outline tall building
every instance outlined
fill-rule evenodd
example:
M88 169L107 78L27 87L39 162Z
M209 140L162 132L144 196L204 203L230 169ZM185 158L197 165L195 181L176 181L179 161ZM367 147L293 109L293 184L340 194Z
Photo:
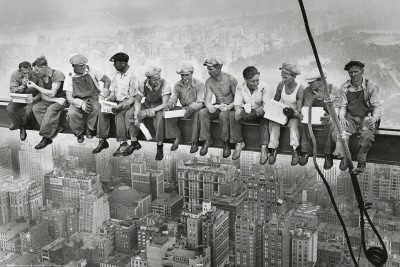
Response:
M44 180L44 186L45 192L44 196L45 200L45 203L56 205L79 208L79 199L86 195L88 191L92 190L94 188L100 188L99 176L95 173L88 171L85 169L77 168L79 169L73 169L61 170L57 169L45 175Z
M194 210L188 213L187 224L187 246L192 249L198 248L202 243L202 216L203 214L201 210Z
M162 236L164 237L159 237L152 241L153 242L148 241L146 246L148 267L149 266L158 267L163 267L162 260L168 249L173 247L173 246L176 242L176 238L174 237L168 237Z
M42 222L32 226L23 232L20 232L21 245L21 249L24 253L29 251L37 253L40 252L42 247L50 243L51 239L49 235L48 226L47 222Z
M179 194L184 196L184 200L187 207L196 206L200 207L204 200L209 200L216 195L230 195L237 190L238 184L238 180L236 174L236 170L235 166L210 162L210 161L203 162L187 161L184 165L181 161L181 164L178 168L178 172Z
M157 199L158 196L164 194L164 182L163 173L158 171L147 169L147 164L144 160L143 162L135 162L131 164L131 171L132 187L138 191L143 193L150 194L152 199L153 200Z
M317 263L317 248L318 232L314 230L298 228L291 232L292 241L291 242L291 267L301 267L306 266L310 262Z
M52 171L53 169L53 165L52 152L51 147L47 147L41 150L37 150L32 146L27 145L23 144L19 153L20 177L24 179L37 181L39 185L44 186L44 175Z
M100 226L106 221L110 218L110 210L109 205L108 196L102 192L94 189L84 196L79 200L79 231L86 232L96 234Z
M229 213L222 210L215 210L207 214L207 218L202 222L202 244L205 246L210 246L211 250L211 267L222 267L229 263Z
M68 231L67 230L67 222L68 210L66 209L60 208L46 207L42 207L39 212L40 212L40 221L43 222L47 222L49 227L49 234L51 238L56 239L67 235Z
M167 193L160 195L157 199L152 202L151 207L151 212L167 216L179 216L181 213L184 205L183 196L179 195L177 195L175 191L172 195Z
M9 222L18 218L23 217L28 218L30 209L30 195L30 189L34 181L22 180L15 180L9 179L0 181L0 223L5 224ZM32 202L35 203L35 201Z
M257 229L257 225L254 220L246 216L243 216L239 213L236 220L235 227L236 228L235 235L235 266L240 267L254 267L258 266L256 262L256 249Z
M115 249L117 253L121 253L125 254L130 255L137 246L136 242L137 240L137 231L136 226L137 228L135 221L134 221L124 220L126 221L122 221L115 224Z
M43 206L43 186L41 186L35 181L30 184L30 186L28 194L28 202L29 200L28 209L28 215L29 219L34 220L38 219L39 213L39 208Z
M291 213L276 214L274 213L270 221L264 225L263 232L263 263L259 266L270 267L281 267L290 266L290 221Z
M111 218L115 219L124 220L131 218L142 218L150 212L151 206L151 198L149 194L139 192L133 188L126 186L120 186L114 190L111 194L109 199L110 207L110 214Z
M239 208L241 205L246 194L245 190L243 193L238 193L234 196L216 196L211 199L212 206L214 206L218 209L223 210L229 213L229 232L230 252L230 262L235 265L235 225L237 216L239 212Z
M254 164L257 164L257 157L259 157L260 153L255 152L251 151L242 151L241 155L240 156L240 172L242 180L244 180L250 177L251 170Z
M317 158L317 163L325 178L330 184L337 184L337 179L341 171L340 172L339 166L340 162L339 160L335 160L334 159L332 168L328 170L325 170L323 167L324 163L324 159L322 158ZM318 173L314 174L316 175L317 182L322 182L322 178L320 177Z
M167 252L162 261L163 266L182 267L189 267L196 266L211 267L211 256L210 247L206 246L199 249L195 250L179 247L175 247ZM150 264L147 266L151 266Z
M4 179L2 178L7 178L11 176L13 176L13 167L12 162L11 151L5 143L1 144L0 145L0 180Z
M0 227L0 251L15 251L15 249L16 248L12 249L10 244L12 240L16 238L19 234L19 232L24 231L29 228L29 222L25 221L19 222L14 221L1 226Z

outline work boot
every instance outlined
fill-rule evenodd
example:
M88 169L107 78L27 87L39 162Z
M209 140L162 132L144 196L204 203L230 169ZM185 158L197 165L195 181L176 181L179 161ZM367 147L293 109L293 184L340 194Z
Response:
M15 130L19 128L17 127L13 124L12 123L9 127L9 130Z
M198 142L192 142L191 148L190 149L190 153L196 153L198 150Z
M299 161L299 165L301 166L305 166L308 162L310 156L312 156L312 152L310 151L305 152L301 153L301 155Z
M268 150L267 145L262 145L261 147L260 160L260 164L262 165L266 164L266 163L268 160Z
M345 157L342 157L340 163L339 168L341 171L345 171L348 167L348 163Z
M159 161L163 159L164 156L163 151L163 145L157 145L157 152L155 158L155 160Z
M237 143L234 151L232 155L232 159L235 160L239 159L240 157L241 152L245 147L245 143L243 142L239 143Z
M209 147L213 144L212 140L210 139L211 140L206 140L203 145L201 149L200 150L200 154L201 156L205 156L208 152Z
M20 129L20 139L21 141L25 141L27 137L26 129L22 127Z
M231 154L231 150L230 148L229 141L224 141L223 148L223 158L228 158Z
M326 154L325 157L324 166L323 166L325 170L328 170L332 168L333 164L333 158L331 154Z
M109 145L106 139L101 139L99 142L98 146L92 151L92 154L96 154L100 152L104 149L108 148L109 146Z
M52 139L43 137L41 141L38 145L35 146L35 149L42 149L46 147L47 145L52 144Z
M299 147L297 147L297 148L293 150L292 155L291 165L294 166L296 166L299 162L300 157L299 154Z
M77 139L78 144L79 143L83 143L84 141L84 136L83 132L81 133L80 133L76 135Z
M355 170L355 172L360 173L364 173L366 169L366 162L358 162L357 167Z
M118 148L113 154L113 157L118 157L122 156L124 152L127 148L128 147L128 143L126 142L122 142Z
M180 142L181 144L182 138L181 136L180 136L176 138L172 146L171 147L171 151L176 151L178 149Z
M86 136L88 139L92 139L93 137L93 132L91 130L87 129L86 130Z
M122 155L124 156L128 156L132 154L135 150L137 150L141 149L141 145L140 143L136 141L137 142L131 142L131 145L127 147L124 151Z
M270 149L270 152L268 160L269 164L272 165L276 162L277 154L277 149Z

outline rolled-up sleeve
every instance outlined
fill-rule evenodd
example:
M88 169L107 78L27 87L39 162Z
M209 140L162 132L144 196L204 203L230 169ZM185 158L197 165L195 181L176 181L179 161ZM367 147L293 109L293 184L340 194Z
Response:
M20 76L18 72L19 71L14 71L16 72L12 73L10 81L10 90L12 93L16 93L14 92L18 91L18 87L22 84L19 81L18 77Z
M166 80L162 89L162 96L166 95L170 95L172 91L171 88L170 84L169 84Z
M372 84L369 88L370 98L370 103L372 107L374 107L381 106L382 102L381 98L380 97L379 88L376 84Z
M347 84L343 84L340 89L339 98L339 106L343 108L346 108L348 103L347 96L347 92L348 90L346 86L345 85Z
M66 91L72 92L73 91L72 82L72 78L69 74L68 76L66 76L63 87L63 90Z
M138 91L140 82L138 78L135 76L133 74L130 80L129 87L128 91L129 97L135 97Z
M142 96L140 97L144 97L144 89L145 83L140 83L140 84L137 91L137 95Z
M239 86L237 86L236 92L234 98L234 106L237 106L242 107L243 101L243 95L242 93L243 89Z
M336 88L338 87L332 85L332 89L331 93L332 97L332 103L334 108L339 108L340 106L340 92L339 88Z
M169 100L169 102L173 103L174 105L174 107L177 103L179 92L178 93L179 88L179 84L177 83L176 83L173 88L171 96Z
M197 87L196 88L196 94L197 92L196 98L196 102L199 103L204 103L205 95L205 87L204 83L199 83Z

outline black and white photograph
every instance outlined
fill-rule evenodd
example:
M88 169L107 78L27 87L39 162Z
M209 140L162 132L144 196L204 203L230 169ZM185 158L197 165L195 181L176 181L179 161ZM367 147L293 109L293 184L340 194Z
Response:
M395 0L247 0L0 0L0 266L143 267L400 267L400 2Z

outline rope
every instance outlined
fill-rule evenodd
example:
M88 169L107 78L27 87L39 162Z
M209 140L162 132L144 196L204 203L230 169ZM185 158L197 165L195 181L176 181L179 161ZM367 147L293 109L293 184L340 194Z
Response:
M362 193L360 189L356 173L355 173L350 151L347 142L341 138L338 142L342 142L345 153L345 160L348 160L349 171L351 178L355 195L358 203L358 207L360 211L360 222L362 247L367 258L374 266L381 266L386 263L388 256L386 247L379 233L373 224L370 218L365 204L363 200ZM338 209L329 185L316 162L317 148L315 137L312 130L311 119L311 106L308 112L308 129L312 140L313 148L313 162L316 169L323 181L326 187L332 203L339 220L343 229L350 255L355 266L359 266L353 252L345 224ZM323 73L317 50L310 30L306 13L302 0L298 0L304 21L307 34L314 54L320 75L323 81L324 91L326 98L329 98L329 94L327 82ZM374 247L367 249L365 244L364 215L381 244L382 248ZM339 134L342 134L342 129L335 111L331 102L327 102L326 106L333 121L333 123Z

